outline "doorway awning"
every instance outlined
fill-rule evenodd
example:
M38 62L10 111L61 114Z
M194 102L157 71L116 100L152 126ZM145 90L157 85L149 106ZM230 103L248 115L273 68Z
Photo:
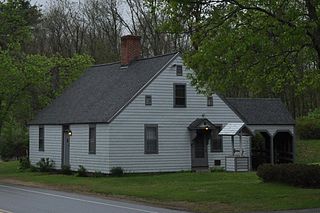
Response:
M242 134L240 135L244 136L253 136L253 134L249 128L243 123L228 123L219 133L220 136L233 136Z
M215 129L214 123L213 125L208 119L204 118L199 118L195 120L188 126L189 131L190 130L206 129L210 130L208 129Z

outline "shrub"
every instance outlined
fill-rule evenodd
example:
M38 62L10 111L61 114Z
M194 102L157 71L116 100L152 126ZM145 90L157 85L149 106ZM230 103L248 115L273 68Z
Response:
M281 164L275 165L265 164L258 167L257 174L264 182L274 182L285 183L290 185L303 187L310 188L320 188L320 166L318 165L291 164Z
M39 168L39 171L42 172L49 172L53 170L54 170L55 164L56 163L52 160L48 158L41 158L41 160L36 164Z
M61 173L65 175L71 175L72 173L70 166L64 165L61 167Z
M320 137L320 119L317 119L304 117L297 120L297 132L300 138L303 139L319 139Z
M39 170L40 169L35 166L31 165L30 166L30 171L33 172L38 172Z
M95 171L93 174L94 177L104 177L105 175L100 171Z
M19 170L24 170L29 169L31 165L30 162L29 158L25 157L21 158L19 160Z
M222 167L213 167L209 170L212 172L225 172L225 169Z
M77 171L77 176L82 177L87 177L88 173L87 175L87 171L85 167L81 165L79 165L79 167Z
M119 176L117 177L123 176L124 172L124 170L120 167L113 167L110 171L111 176Z

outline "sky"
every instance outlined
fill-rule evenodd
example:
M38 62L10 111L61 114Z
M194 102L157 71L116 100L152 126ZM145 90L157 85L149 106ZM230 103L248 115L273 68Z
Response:
M46 5L47 1L48 2L53 0L31 0L32 5L33 4L42 5Z

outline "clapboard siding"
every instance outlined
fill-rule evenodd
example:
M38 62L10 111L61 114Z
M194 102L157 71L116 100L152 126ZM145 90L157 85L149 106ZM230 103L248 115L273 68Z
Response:
M191 156L190 133L187 127L192 122L203 115L215 124L226 124L230 122L242 122L240 118L216 95L213 96L213 107L207 107L207 98L197 93L195 89L190 84L190 80L186 77L190 71L183 67L183 76L176 76L175 66L172 64L182 64L182 59L179 57L171 64L120 113L110 124L110 167L121 166L128 172L153 172L168 171L191 170ZM144 124L158 124L159 146L159 154L144 154ZM173 83L185 83L187 86L187 108L173 108ZM220 160L223 166L225 156L231 154L231 141L230 137L224 137L224 148L222 153L210 153L210 145L208 146L209 154L209 165L213 166L215 159ZM145 95L152 95L152 106L145 106ZM244 147L249 147L246 143L244 138Z
M58 125L45 125L44 128L44 151L39 151L39 126L35 125L31 125L33 126L29 126L29 137L30 145L29 143L30 160L33 165L34 165L42 158L48 158L54 161L57 169L61 168L61 159L62 137L62 126Z
M106 173L109 171L108 154L108 124L96 124L96 154L89 154L89 124L80 125L71 125L70 128L73 134L70 140L70 165L72 170L77 170L81 164L83 166L90 172L98 171Z

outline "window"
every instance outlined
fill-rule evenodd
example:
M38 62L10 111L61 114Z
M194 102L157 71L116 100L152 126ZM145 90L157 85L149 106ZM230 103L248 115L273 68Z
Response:
M152 105L152 96L150 95L146 95L145 98L145 105L150 105L148 106Z
M207 106L213 106L213 98L214 97L211 96L207 97Z
M95 125L90 125L89 130L89 154L96 154L96 129Z
M221 166L221 160L214 160L214 165L217 166Z
M174 107L186 107L186 85L184 84L174 84Z
M39 128L39 151L44 151L44 128L45 127L41 126Z
M218 135L219 131L220 132L222 128L222 126L216 126L216 128L212 130L211 141L211 152L222 152L223 150L223 137Z
M158 154L158 125L154 125L146 124L145 127L145 154Z
M182 65L176 65L176 75L178 76L182 76L183 74L183 72Z

